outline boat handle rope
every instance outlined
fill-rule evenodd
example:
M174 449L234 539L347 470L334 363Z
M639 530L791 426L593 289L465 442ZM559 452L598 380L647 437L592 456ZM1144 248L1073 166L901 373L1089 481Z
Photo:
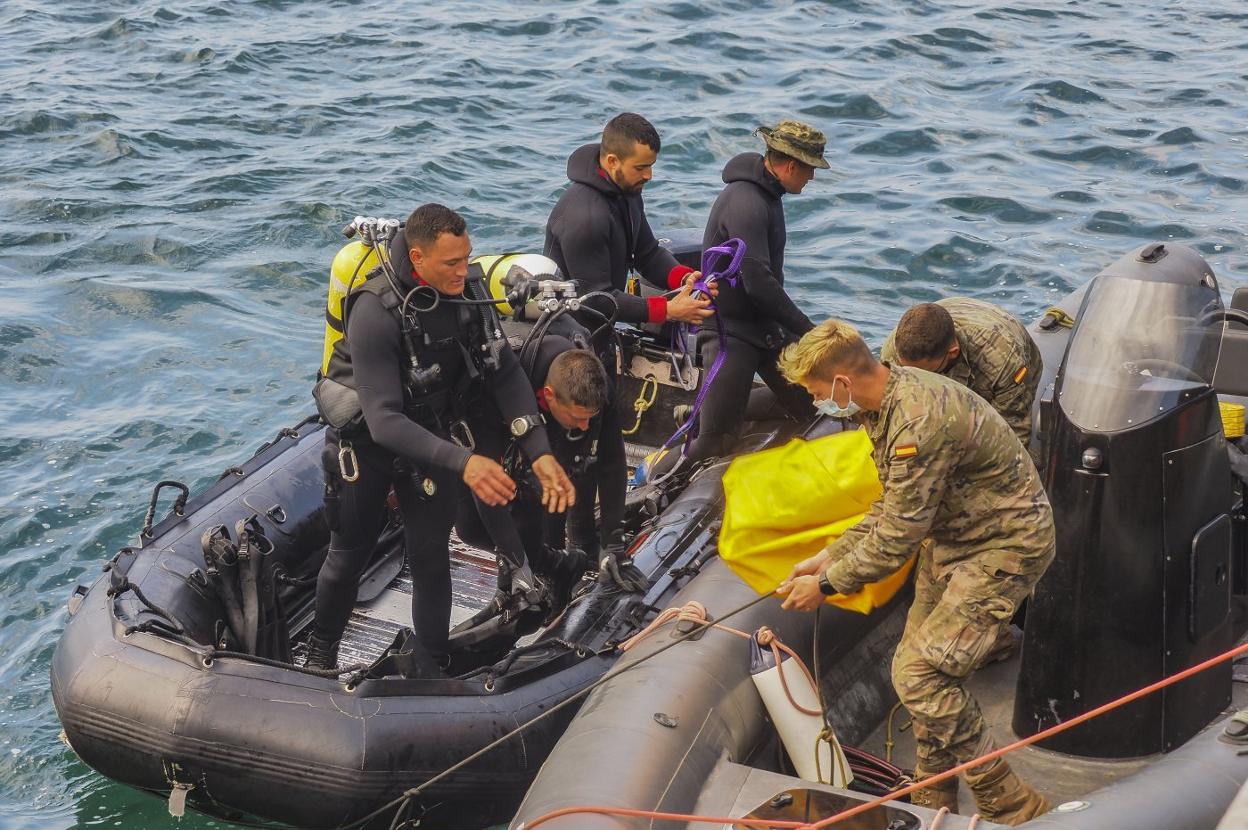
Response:
M803 822L687 814L602 806L575 806L556 809L520 826L517 830L531 830L557 818L570 815L592 814L723 825L740 825L746 823L753 827L792 830L821 830L945 780L956 777L960 773L1046 739L1182 681L1210 668L1248 653L1248 642L1230 650L1028 737L1021 739L940 773L908 785L886 795L867 801L815 822ZM976 826L978 817L973 817L971 827Z
M189 497L189 489L185 484L172 480L163 480L155 485L140 533L140 539L149 541L152 537L153 528L158 501L161 490L167 488L176 489L181 492L175 500L172 510L172 514L180 518L185 516L185 507Z

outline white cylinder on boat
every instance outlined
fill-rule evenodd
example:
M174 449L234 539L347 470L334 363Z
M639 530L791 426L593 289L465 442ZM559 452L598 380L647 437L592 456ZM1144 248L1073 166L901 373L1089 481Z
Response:
M818 695L803 671L786 655L782 654L782 663L751 675L753 680L799 777L806 780L845 788L853 779L849 764L837 739L830 731L826 740L820 738L825 724L821 716L801 711L794 703L809 711L820 711ZM782 670L793 701L786 693L780 674Z

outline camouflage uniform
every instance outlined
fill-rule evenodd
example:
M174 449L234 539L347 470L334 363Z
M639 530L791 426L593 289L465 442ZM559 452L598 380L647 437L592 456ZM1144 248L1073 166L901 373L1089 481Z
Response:
M952 380L913 368L897 367L890 372L879 412L857 416L869 432L883 492L863 520L829 547L828 582L846 594L897 569L918 549L915 599L893 661L892 674L895 690L913 718L919 764L929 775L972 759L989 744L979 707L962 683L992 649L1000 632L1053 559L1055 543L1051 508L1033 464L1000 415L982 399Z
M1032 406L1042 373L1042 355L1024 326L1012 315L991 303L969 298L950 298L937 301L952 317L961 355L943 374L969 388L986 400L998 411L1026 446L1030 439ZM881 350L881 360L891 364L898 363L894 332L888 336Z

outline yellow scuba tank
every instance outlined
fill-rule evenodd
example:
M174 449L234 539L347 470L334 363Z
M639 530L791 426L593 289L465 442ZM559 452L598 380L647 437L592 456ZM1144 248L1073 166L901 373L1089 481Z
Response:
M540 254L509 253L499 255L483 255L473 258L472 263L481 266L489 293L495 299L504 300L518 278L528 278L536 280L554 279L563 280L556 262ZM536 303L531 301L524 306L522 319L533 321L541 315ZM500 315L505 317L513 314L515 310L505 301L496 306Z
M352 288L363 283L368 273L380 264L375 247L371 244L358 239L345 244L334 257L331 266L326 315L323 356L321 367L321 375L327 374L330 359L334 346L344 335L342 314L346 297Z

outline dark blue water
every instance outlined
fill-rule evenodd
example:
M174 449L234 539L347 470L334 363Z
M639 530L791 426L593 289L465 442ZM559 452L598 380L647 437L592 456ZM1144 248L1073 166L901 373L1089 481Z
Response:
M59 741L46 672L72 584L95 577L104 558L136 535L150 484L167 475L201 485L308 410L310 381L319 362L325 282L341 225L357 212L402 217L423 200L445 201L468 216L477 251L535 248L564 177L565 157L620 109L642 111L659 126L665 146L646 201L655 227L701 226L728 156L759 147L753 127L795 115L827 131L834 170L786 201L790 231L787 260L793 292L814 318L843 315L878 340L909 303L954 294L981 296L1030 317L1132 247L1151 239L1186 241L1205 253L1226 290L1244 283L1248 173L1248 12L1241 2L852 2L572 2L422 4L195 0L4 0L0 15L0 470L0 823L8 828L170 826L163 804L91 774Z

